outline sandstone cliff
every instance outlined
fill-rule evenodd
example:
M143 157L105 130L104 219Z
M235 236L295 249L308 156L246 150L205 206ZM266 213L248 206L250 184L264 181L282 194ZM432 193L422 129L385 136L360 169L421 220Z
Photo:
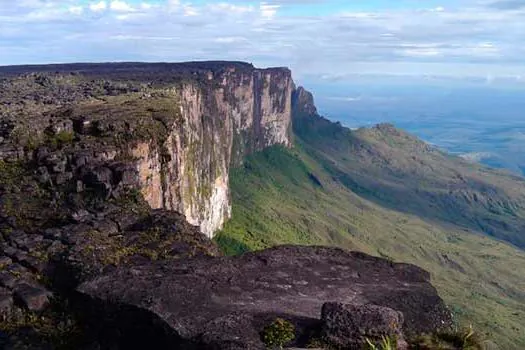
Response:
M231 205L229 197L229 166L241 162L246 154L274 144L290 145L290 138L292 78L289 71L284 69L256 70L245 72L230 69L215 75L211 73L207 76L211 83L200 86L194 83L185 83L179 91L180 107L183 123L170 126L169 135L159 148L152 148L148 141L141 142L133 149L132 154L139 158L137 165L140 177L141 192L152 208L164 208L184 213L188 222L200 226L201 230L209 236L222 227L224 221L231 216Z
M292 80L290 71L284 68L256 69L251 65L239 63L209 62L185 64L136 66L123 65L109 72L96 65L48 66L25 68L31 70L59 70L54 73L34 73L5 78L1 83L5 88L0 97L5 101L1 110L4 123L2 151L3 158L28 159L44 163L52 174L51 179L54 185L70 182L84 181L83 185L88 188L95 183L102 184L108 196L123 185L138 187L151 208L174 210L184 214L188 222L200 227L201 231L211 237L231 215L228 172L231 165L239 164L245 155L275 144L290 145ZM65 137L76 141L38 158L47 142ZM126 163L126 177L114 169L114 162ZM77 163L80 142L84 159ZM89 182L85 182L85 173L90 173ZM113 80L100 80L99 75Z

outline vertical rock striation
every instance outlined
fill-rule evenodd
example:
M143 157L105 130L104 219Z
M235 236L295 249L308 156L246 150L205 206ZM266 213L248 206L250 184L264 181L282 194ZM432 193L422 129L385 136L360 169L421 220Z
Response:
M0 157L9 161L35 162L48 168L52 185L100 190L105 198L116 197L123 189L138 188L152 208L173 210L184 214L189 222L211 237L231 215L228 168L241 164L245 155L275 144L290 145L292 95L293 83L290 70L283 68L257 69L250 64L239 62L190 62L177 64L143 64L137 63L16 67L6 70L7 78L0 82L0 115L3 119L0 128ZM25 103L19 103L20 91L24 91ZM111 157L99 157L110 152Z
M275 144L291 145L290 131L291 125L291 99L293 84L290 71L284 68L262 69L230 67L215 72L209 71L202 78L182 82L175 95L179 100L182 119L167 127L169 131L168 136L159 146L147 141L138 142L130 152L137 160L136 164L142 194L153 209L162 208L182 212L191 224L199 226L202 232L211 237L231 215L231 206L229 192L229 167L240 164L245 155Z

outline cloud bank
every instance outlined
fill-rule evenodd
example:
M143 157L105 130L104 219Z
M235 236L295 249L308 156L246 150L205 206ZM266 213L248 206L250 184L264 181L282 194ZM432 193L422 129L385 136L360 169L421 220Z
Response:
M461 0L425 7L370 7L365 0L352 1L352 6L342 6L340 1L296 0L265 2L232 1L228 2L209 1L187 2L183 0L99 0L92 1L68 0L0 0L0 64L14 64L89 61L174 61L216 59L244 60L260 66L289 66L299 75L328 76L350 74L383 74L460 76L501 76L521 80L525 75L525 1L515 0L487 1Z

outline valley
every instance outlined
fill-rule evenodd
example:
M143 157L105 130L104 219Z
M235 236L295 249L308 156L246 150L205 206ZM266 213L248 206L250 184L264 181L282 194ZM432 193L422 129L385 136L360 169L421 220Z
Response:
M472 323L504 348L514 348L514 342L525 344L522 325L525 315L524 250L502 241L506 240L523 247L521 225L523 221L522 201L523 179L469 163L436 150L402 131L386 125L352 131L318 116L311 95L306 94L294 110L294 149L275 147L248 158L244 166L233 171L231 179L233 208L232 219L215 239L226 253L231 254L287 243L341 246L394 260L413 263L431 272L433 282L456 316L458 324ZM500 237L494 240L486 235Z

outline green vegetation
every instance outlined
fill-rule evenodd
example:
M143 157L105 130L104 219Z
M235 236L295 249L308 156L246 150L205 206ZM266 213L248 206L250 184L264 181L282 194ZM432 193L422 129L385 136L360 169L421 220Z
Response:
M478 334L473 329L471 325L469 328L450 332L442 332L430 335L423 335L412 340L411 343L412 348L419 350L487 350L491 348L491 342L481 340Z
M16 344L22 347L24 343L38 344L42 348L62 350L76 349L80 347L82 336L81 326L71 311L67 301L56 298L51 300L50 308L43 313L35 313L26 310L14 313L10 313L7 317L0 318L0 330L6 334L17 334L20 343Z
M75 135L73 132L65 131L61 131L57 133L52 135L49 135L47 139L47 143L54 149L59 149L73 142Z
M390 339L392 338L384 336L381 338L381 342L377 346L375 343L368 339L366 339L367 344L369 348L369 350L393 350L397 349L396 343L395 339Z
M435 219L425 219L413 214L391 209L352 191L342 179L346 180L327 167L328 160L322 161L313 157L315 153L311 149L305 150L304 142L296 138L297 147L291 150L276 146L247 158L243 166L231 172L231 186L233 205L233 217L215 239L226 254L236 254L251 250L262 249L279 244L327 245L362 251L374 255L386 257L396 261L413 263L429 271L432 277L432 281L457 318L458 323L466 324L473 323L483 337L493 340L504 349L517 349L525 347L525 331L523 327L525 316L525 282L523 278L524 252L509 245L482 235L478 232Z
M261 335L263 341L268 348L273 348L277 347L281 349L285 345L290 342L295 338L295 329L294 325L290 322L281 318L277 318L275 321L265 327L262 332Z

